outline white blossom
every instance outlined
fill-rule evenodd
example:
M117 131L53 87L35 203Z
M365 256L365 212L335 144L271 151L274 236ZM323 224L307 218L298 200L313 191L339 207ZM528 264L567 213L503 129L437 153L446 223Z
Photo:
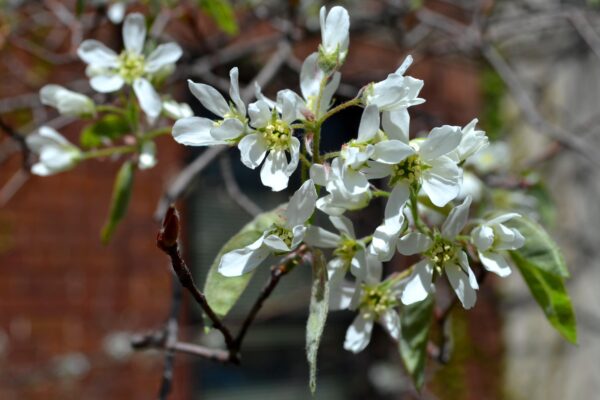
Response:
M57 109L60 114L68 116L92 116L95 112L95 105L93 100L87 96L67 89L62 86L53 84L48 84L41 88L40 93L40 99L42 104L50 106Z
M308 228L305 239L306 243L312 246L324 248L332 248L334 257L328 262L327 267L330 285L342 279L348 270L359 280L363 281L366 271L366 248L364 242L357 239L351 220L343 216L329 216L331 222L338 230L340 234L330 232L320 227L313 225Z
M478 119L474 119L461 130L461 140L455 151L452 152L448 155L458 162L464 161L489 145L489 141L484 131L475 129Z
M188 85L191 92L200 102L204 107L219 118L215 121L208 118L191 116L187 116L176 121L173 127L172 133L174 140L181 144L193 146L205 146L236 143L247 131L246 107L240 96L239 87L239 69L235 67L230 70L230 95L231 101L228 103L218 90L208 85L188 80Z
M304 119L311 119L324 114L328 109L332 101L333 96L339 87L341 76L340 72L335 72L329 81L325 86L321 95L320 104L316 104L319 94L321 82L325 77L325 72L318 66L318 53L313 53L306 58L302 66L300 74L300 87L303 98L299 110Z
M264 232L260 238L246 247L229 252L223 255L218 268L218 272L225 276L239 276L253 270L272 253L287 253L297 248L304 238L307 228L306 223L313 213L317 196L313 181L308 180L292 195L285 212L285 222L280 225L276 225Z
M343 63L347 55L349 44L349 16L347 10L340 6L335 6L327 13L325 5L320 8L320 19L322 42L319 48L319 63L324 70L328 71L334 69Z
M331 311L344 309L357 310L358 314L346 332L344 348L354 353L358 353L365 349L370 341L374 323L378 322L394 340L398 340L400 335L400 319L396 309L399 304L398 298L400 282L396 282L393 276L382 282L382 265L375 257L367 256L367 269L364 281L358 285L344 280L339 284L331 286L329 307Z
M119 55L97 40L84 40L78 48L78 54L81 59L88 64L87 74L90 78L90 85L98 92L107 93L117 91L125 84L131 85L142 109L151 121L158 117L162 108L162 102L151 82L152 78L159 75L172 68L174 64L182 55L182 50L177 44L172 42L160 45L146 57L143 52L146 35L146 25L145 18L139 13L128 14L124 21L122 34L125 48Z
M254 169L263 163L260 173L261 180L264 185L269 187L274 191L280 191L286 188L290 177L298 166L300 154L300 141L293 135L294 131L290 124L297 119L297 104L296 97L289 91L279 91L274 109L265 100L261 99L249 105L248 111L251 125L256 131L243 137L238 145L241 155L241 161L248 167ZM289 162L287 153L291 154Z
M156 145L152 140L148 140L143 143L141 147L140 153L138 159L138 166L141 170L153 168L157 164L156 151Z
M471 233L471 240L477 249L479 258L485 269L496 274L501 277L507 277L511 272L510 266L504 257L501 252L508 250L516 250L524 245L525 240L521 233L515 228L510 228L503 224L514 218L518 218L521 216L516 213L507 213L492 219L476 227Z
M443 225L440 233L435 233L431 239L418 232L412 232L402 238L398 244L398 249L403 255L423 254L425 258L413 266L413 271L406 281L402 291L401 301L407 305L424 300L429 294L434 292L435 287L432 281L435 273L439 275L445 272L451 286L465 309L473 308L476 300L477 280L468 263L468 256L457 241L456 237L464 227L467 221L471 198L467 197L461 204L453 208Z
M41 126L37 132L27 136L26 141L27 145L31 151L39 157L39 161L32 166L31 173L42 176L46 176L61 172L70 169L76 165L80 159L81 155L80 150L52 128L47 126Z

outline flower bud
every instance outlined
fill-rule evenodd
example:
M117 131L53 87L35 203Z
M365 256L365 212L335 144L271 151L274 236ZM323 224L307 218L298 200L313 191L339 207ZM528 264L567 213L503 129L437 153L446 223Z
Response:
M95 112L95 105L92 99L84 95L67 89L59 85L50 84L44 86L40 91L40 97L42 104L48 105L57 109L60 114L68 116L80 116L80 117L93 115Z

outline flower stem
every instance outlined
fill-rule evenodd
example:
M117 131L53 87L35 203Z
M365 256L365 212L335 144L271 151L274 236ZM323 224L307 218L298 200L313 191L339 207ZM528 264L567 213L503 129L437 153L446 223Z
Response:
M109 105L97 105L96 107L96 111L99 112L103 112L119 114L125 116L126 116L126 110L123 109L115 106Z
M361 97L356 97L346 102L342 103L330 110L321 117L319 119L317 122L318 126L322 125L325 121L333 115L347 108L352 106L359 105L361 101Z
M377 191L373 191L372 193L374 197L386 197L386 198L390 196L390 192L385 191L381 190L375 190Z
M108 157L113 155L122 154L132 153L138 150L136 146L117 146L119 147L103 148L105 149L94 150L86 152L81 155L81 159L86 160L96 158Z
M425 228L420 219L418 211L418 200L417 196L418 190L415 190L417 189L411 187L410 192L410 203L411 213L416 227L421 233L425 233Z
M153 139L159 136L165 135L171 133L171 127L164 127L149 132L143 135L143 140L148 140Z
M334 151L336 152L332 152L326 153L322 155L322 159L326 160L337 157L341 154L340 153L339 151Z

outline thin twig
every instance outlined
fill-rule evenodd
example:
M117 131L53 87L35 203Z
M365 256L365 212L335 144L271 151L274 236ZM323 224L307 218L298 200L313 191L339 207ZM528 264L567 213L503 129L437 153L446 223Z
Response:
M271 294L283 276L288 273L306 257L310 254L306 245L301 245L300 247L283 258L279 264L272 267L270 279L263 288L261 292L242 324L242 326L235 339L235 348L238 352L241 348L241 346L244 338L249 328L253 322L256 316L262 307L265 301Z
M229 363L229 352L221 349L213 349L192 343L182 342L178 341L168 345L163 329L163 331L154 332L133 338L131 342L132 347L136 350L157 349L163 349L169 352L176 353L181 353L199 357L218 362L225 363Z
M163 225L157 237L157 246L170 257L172 268L179 280L183 288L187 289L192 296L201 307L207 316L211 321L214 328L221 332L224 338L227 348L230 349L230 358L232 363L239 363L237 353L231 351L231 349L235 348L234 339L228 328L223 324L221 320L210 306L204 294L199 290L187 265L182 257L178 243L179 229L179 218L178 213L172 205L166 213Z
M8 136L18 144L22 153L22 163L23 169L29 171L30 167L30 160L31 152L26 142L25 136L17 132L12 126L7 123L0 117L0 127L5 133Z

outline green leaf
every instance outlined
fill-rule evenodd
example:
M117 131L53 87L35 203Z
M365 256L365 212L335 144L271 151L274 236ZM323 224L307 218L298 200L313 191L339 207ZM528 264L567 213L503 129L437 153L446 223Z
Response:
M235 16L233 8L229 0L198 0L199 5L216 23L219 28L230 35L237 34L239 29Z
M408 306L404 306L400 315L401 321L401 334L399 342L399 348L402 360L417 389L420 390L424 383L425 379L425 366L427 351L427 346L430 329L433 317L434 303L434 296L428 296L425 300Z
M103 244L107 244L110 240L117 226L126 214L132 191L135 168L135 164L131 161L125 161L121 167L116 177L112 195L111 206L108 219L103 228L101 234L101 239Z
M131 131L130 126L127 120L124 116L116 114L107 114L97 121L89 125L82 130L80 137L80 143L82 147L87 149L97 147L102 144L103 139L108 139L110 140L120 138Z
M530 219L524 217L519 218L515 218L507 222L506 225L518 229L525 238L525 242L524 246L515 251L522 259L527 260L528 263L548 273L566 278L570 275L563 257L557 245L540 225Z
M313 263L312 267L313 273L313 280L311 292L311 296L306 333L306 352L310 370L310 375L309 384L311 392L314 394L316 389L316 379L317 355L320 342L324 329L328 311L329 303L329 287L327 277L326 261L322 252L316 249L313 252Z
M217 255L209 270L204 288L204 293L209 304L216 314L223 317L230 311L246 288L249 281L253 275L253 271L238 277L226 277L218 273L217 269L221 258L227 252L247 246L259 238L263 233L267 229L275 223L283 224L282 210L283 204L274 210L260 214L252 221L246 225L223 246Z
M510 252L513 260L517 266L529 288L533 296L540 306L545 314L548 320L562 336L570 342L576 344L577 338L576 319L569 295L566 290L563 277L553 273L541 267L525 257L519 250Z

